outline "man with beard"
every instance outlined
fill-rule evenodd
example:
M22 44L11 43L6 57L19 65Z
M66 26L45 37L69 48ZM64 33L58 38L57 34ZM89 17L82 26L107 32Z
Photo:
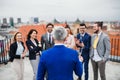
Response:
M87 73L89 73L88 69L89 61L89 54L90 48L91 36L86 32L86 28L87 28L85 24L83 23L81 23L79 27L80 33L77 34L77 37L78 41L76 41L76 44L79 49L80 47L79 52L80 54L83 58L83 62L82 62L84 66L84 70L85 76L84 80L88 80L89 74ZM79 77L78 80L81 80L81 77Z
M54 41L51 33L54 27L55 26L51 23L48 23L46 26L47 33L43 35L42 34L41 40L42 50L46 50L50 48L54 45Z
M98 69L99 69L101 80L106 80L105 71L105 65L107 60L108 60L110 52L110 40L107 34L106 34L101 30L103 25L103 22L95 22L93 27L94 33L91 39L91 45L90 56L92 64L94 76L94 80L98 80Z

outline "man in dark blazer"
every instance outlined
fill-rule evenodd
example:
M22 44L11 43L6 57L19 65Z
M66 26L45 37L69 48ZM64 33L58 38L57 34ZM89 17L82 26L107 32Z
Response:
M45 50L49 49L50 48L54 45L54 40L51 33L53 28L54 28L54 25L52 23L48 23L46 26L47 32L46 34L42 35L41 39L42 51Z
M84 70L85 74L85 78L83 79L88 80L89 74L88 75L89 71L88 73L89 59L89 55L90 47L91 37L86 31L86 26L83 22L81 25L80 23L79 31L80 29L80 33L77 34L78 43L77 41L76 43L78 48L79 46L80 50L79 52L80 54L83 58ZM81 80L81 78L80 76L78 80Z
M45 72L49 73L48 74L48 76L47 80L73 80L73 72L74 70L77 76L78 74L79 78L82 74L82 64L79 60L77 51L66 47L64 45L64 41L67 35L67 32L64 27L56 27L53 32L53 37L55 41L55 43L54 47L51 48L45 51L43 51L41 58L39 63L37 76L37 80L44 80Z
M91 43L90 56L93 68L94 76L94 80L98 80L98 69L99 69L101 80L106 80L105 71L105 67L106 61L107 61L109 57L111 47L110 49L110 40L108 36L108 35L103 32L102 31L103 22L95 22L93 27L94 33L92 36L91 41Z

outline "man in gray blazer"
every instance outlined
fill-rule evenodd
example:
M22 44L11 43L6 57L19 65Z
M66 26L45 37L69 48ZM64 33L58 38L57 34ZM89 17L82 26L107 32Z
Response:
M47 33L43 35L42 35L41 39L42 51L50 48L54 45L54 41L51 33L54 27L55 26L51 23L48 23L46 26Z
M95 22L93 27L94 33L92 36L91 41L91 45L90 56L93 68L94 76L94 80L98 80L98 69L99 69L101 80L106 80L105 71L105 67L106 61L107 61L109 57L111 47L110 49L110 40L108 36L108 35L103 32L102 32L101 28L102 29L103 22Z

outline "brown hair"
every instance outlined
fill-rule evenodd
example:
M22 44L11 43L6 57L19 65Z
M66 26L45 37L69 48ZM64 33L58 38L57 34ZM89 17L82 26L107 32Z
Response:
M83 23L81 23L80 26L85 26L86 29L88 27Z
M38 33L37 30L33 29L31 29L28 34L27 37L27 39L30 39L30 36L33 32L34 30L37 34Z
M14 40L12 40L16 42L16 38L17 34L23 34L21 32L17 32L14 36Z
M102 30L103 24L102 20L101 22L96 22L94 23L98 25L99 28L100 26Z
M68 24L64 27L67 28L70 30L70 34L73 35L73 34Z
M55 26L51 23L49 23L46 25L46 29L48 26L52 26L53 29L54 27Z

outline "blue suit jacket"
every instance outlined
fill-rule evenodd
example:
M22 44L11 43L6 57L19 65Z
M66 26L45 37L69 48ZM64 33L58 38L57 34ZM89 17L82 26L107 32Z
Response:
M90 45L91 47L90 43L91 45L91 36L87 33L85 33L84 37L82 39L82 43L83 42L85 46L82 50L82 54L81 54L84 60L85 59L89 59ZM81 40L80 39L80 37L83 37L79 34L77 35L77 39ZM81 41L80 41L80 42L81 42Z
M78 53L74 50L68 48L63 45L55 45L54 47L49 49L45 51L43 51L41 58L39 63L37 76L37 80L44 80L44 76L46 71L48 74L48 79L46 80L73 80L73 71L75 71L76 75L79 75L77 76L81 77L83 71L82 68L82 64L79 60L78 57Z

